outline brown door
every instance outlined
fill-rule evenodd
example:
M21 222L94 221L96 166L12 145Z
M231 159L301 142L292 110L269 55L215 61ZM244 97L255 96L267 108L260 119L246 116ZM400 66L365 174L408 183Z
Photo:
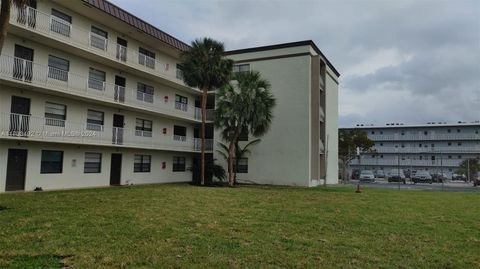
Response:
M114 153L111 156L111 162L110 181L110 185L120 185L121 181L121 174L122 158L122 154Z
M10 135L15 136L20 136L24 137L28 136L29 127L30 107L30 99L16 96L12 96L11 103L10 126Z
M13 191L24 190L25 185L26 165L27 159L27 155L28 151L24 149L9 149L8 152L7 169L6 182L6 186L5 191Z
M123 144L123 136L124 128L123 130L124 124L124 117L123 115L115 114L113 116L113 128L112 139L113 144Z

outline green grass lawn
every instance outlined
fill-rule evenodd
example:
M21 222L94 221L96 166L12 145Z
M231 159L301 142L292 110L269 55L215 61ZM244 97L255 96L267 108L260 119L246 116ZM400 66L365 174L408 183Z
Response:
M55 268L66 266L77 268L156 268L160 267L237 268L293 267L324 268L480 268L480 193L434 192L367 189L358 195L350 187L322 188L242 187L234 188L205 188L186 185L157 185L35 193L20 193L0 194L0 268Z

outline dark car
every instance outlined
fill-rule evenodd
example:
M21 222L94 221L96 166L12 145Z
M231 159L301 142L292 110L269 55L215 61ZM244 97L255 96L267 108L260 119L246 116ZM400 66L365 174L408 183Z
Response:
M404 184L406 184L406 178L404 174L402 169L393 169L388 172L387 181L390 182L401 182Z
M433 183L433 179L429 172L427 171L419 171L415 174L416 175L412 177L412 181L416 184L417 183L427 183L431 184Z
M476 176L473 178L474 186L480 186L480 172L477 172Z

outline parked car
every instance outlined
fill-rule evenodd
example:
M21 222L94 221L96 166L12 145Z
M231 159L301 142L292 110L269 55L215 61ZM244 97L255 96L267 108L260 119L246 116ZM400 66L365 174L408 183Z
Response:
M461 181L465 181L465 182L467 181L467 177L465 175L457 174L453 174L452 179L453 180Z
M413 176L412 181L415 183L413 184L420 183L428 183L432 184L433 183L433 179L431 175L428 171L418 171L414 177Z
M403 184L406 184L406 178L402 169L393 169L388 172L388 176L387 178L388 182L403 182Z
M354 170L353 170L351 175L351 179L359 179L360 175L360 170L356 169Z
M377 170L375 173L375 177L378 178L385 178L385 174L383 170Z
M474 179L473 178L474 184L474 186L480 186L480 172L477 172L477 173Z
M360 181L364 181L373 182L375 181L375 176L372 170L362 170L360 174Z

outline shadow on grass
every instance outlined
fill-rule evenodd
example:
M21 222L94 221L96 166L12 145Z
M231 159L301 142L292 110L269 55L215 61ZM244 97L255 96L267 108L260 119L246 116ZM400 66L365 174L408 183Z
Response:
M5 206L0 205L0 211L6 210L9 209L11 209Z
M32 255L34 256L26 255L17 255L13 256L0 256L0 268L23 269L51 268L66 268L70 267L63 261L67 258L72 257L71 255L64 256L58 255Z

